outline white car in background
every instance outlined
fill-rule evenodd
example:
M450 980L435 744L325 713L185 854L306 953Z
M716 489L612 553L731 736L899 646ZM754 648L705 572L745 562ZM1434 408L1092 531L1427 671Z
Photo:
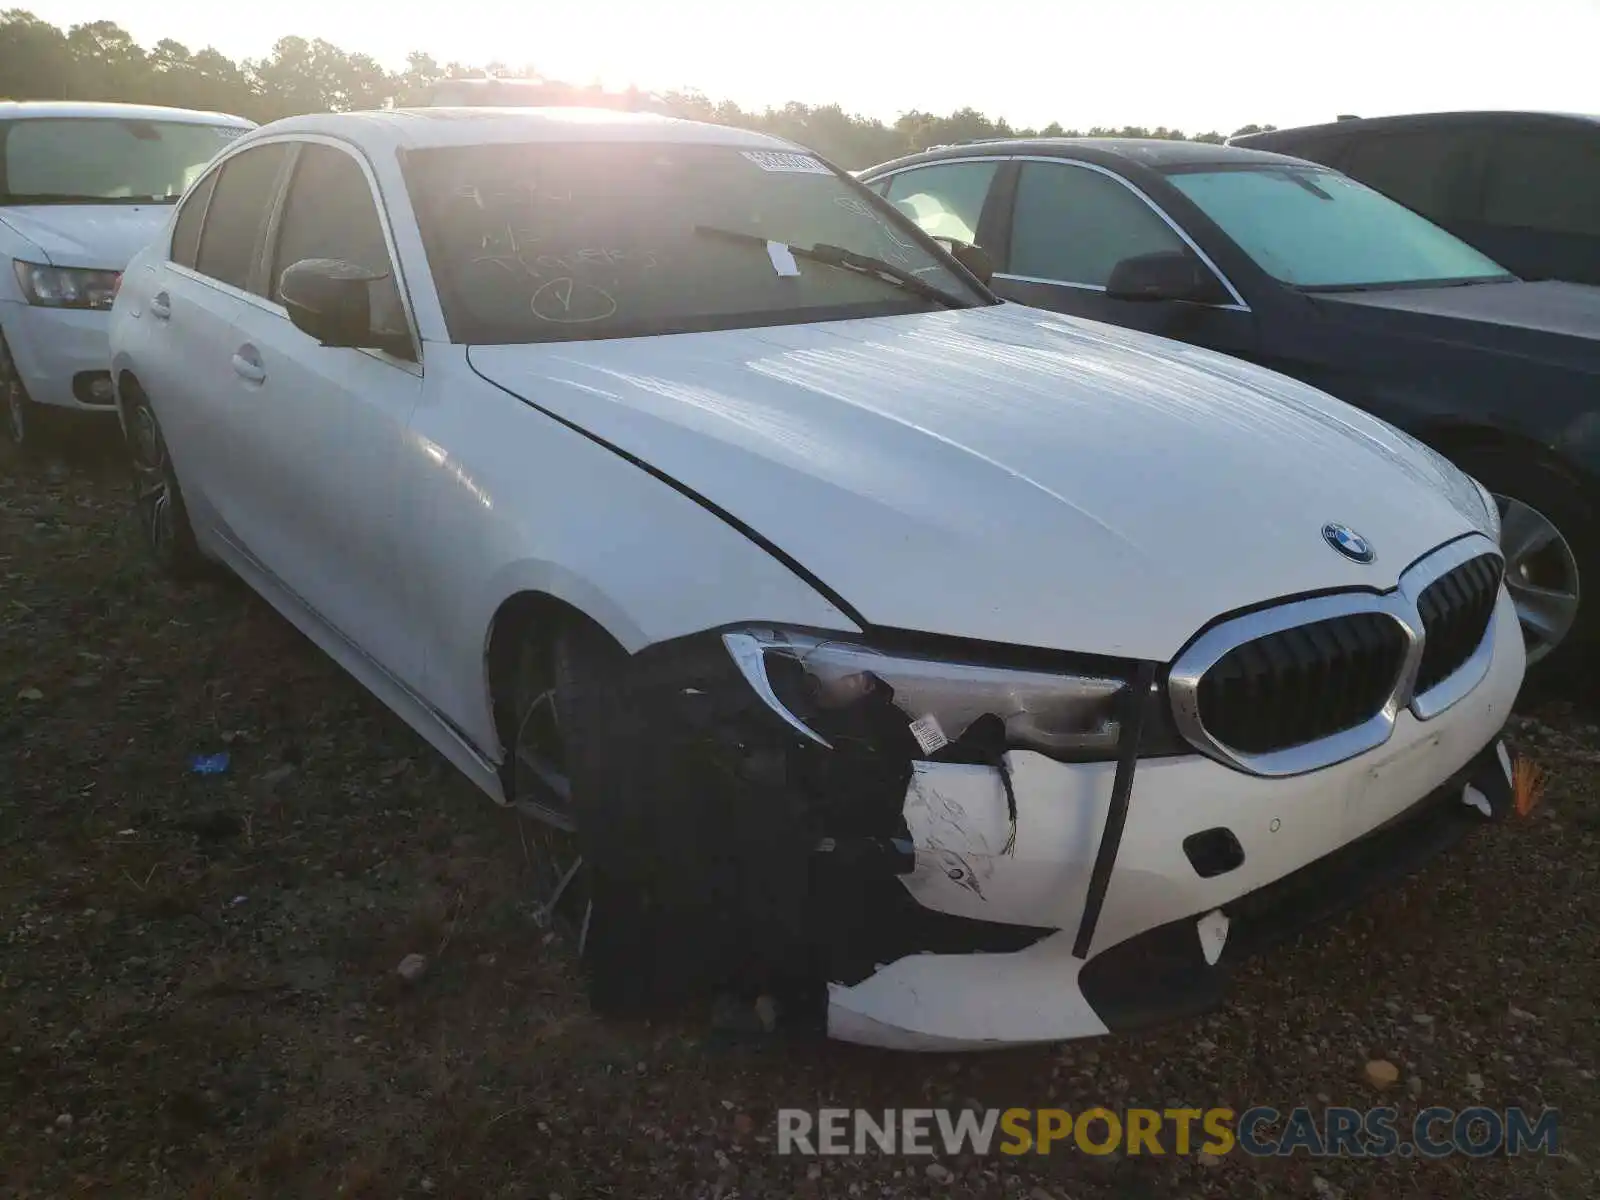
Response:
M255 125L240 117L171 108L84 102L0 102L0 406L4 406L4 426L15 444L25 447L39 434L41 421L60 411L112 413L106 332L116 281L132 254L162 230L177 199L228 141Z
M1513 765L1499 736L1524 673L1523 641L1502 579L1494 503L1472 479L1394 429L1307 386L1217 353L1002 302L900 213L804 149L766 136L630 113L430 109L290 118L241 137L183 199L171 230L130 264L111 316L119 408L140 479L140 525L159 563L180 574L220 559L495 798L543 819L541 911L573 932L599 1009L623 1012L712 986L778 996L786 1012L848 1040L911 1048L983 1047L1105 1034L1214 1003L1231 967L1278 936L1397 875L1462 831L1511 807Z

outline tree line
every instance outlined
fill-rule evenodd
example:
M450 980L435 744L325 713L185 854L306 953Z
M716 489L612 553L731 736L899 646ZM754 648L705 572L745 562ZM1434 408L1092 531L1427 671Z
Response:
M390 71L369 55L348 52L326 41L292 36L279 39L265 58L234 61L210 46L196 51L171 38L144 49L114 21L93 21L62 29L23 9L0 11L0 97L16 100L57 99L157 104L233 113L263 123L293 114L424 105L433 89L444 80L498 75L538 76L531 66L516 71L501 61L477 65L439 62L429 54L413 51L402 70ZM1040 129L1016 127L967 107L946 115L910 110L891 123L844 112L838 104L815 106L795 102L757 112L692 91L673 91L659 97L659 107L675 115L762 131L806 145L848 168L860 168L934 145L984 138L1042 136L1110 136L1184 139L1191 136L1176 129L1139 127L1068 129L1055 122ZM572 104L598 95L597 85L558 84ZM1192 135L1195 141L1222 142L1226 135L1215 131ZM1250 125L1234 133L1253 132L1274 127Z

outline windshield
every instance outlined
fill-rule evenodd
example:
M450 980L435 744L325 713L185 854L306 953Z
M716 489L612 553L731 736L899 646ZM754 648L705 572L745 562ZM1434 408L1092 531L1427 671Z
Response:
M0 125L4 151L0 163L0 202L11 204L77 203L82 204L175 202L216 153L246 130L240 127L180 122L93 118L44 118L22 120Z
M590 142L463 146L412 151L405 160L408 184L452 340L480 344L526 343L747 327L928 311L950 302L962 306L991 303L936 246L883 204L809 154L744 149L724 145ZM885 269L864 268L859 259L880 259Z
M1503 267L1424 218L1378 192L1336 172L1307 166L1253 166L1243 169L1170 170L1167 177L1265 271L1283 282L1308 290L1352 290L1403 285L1424 286L1512 278Z

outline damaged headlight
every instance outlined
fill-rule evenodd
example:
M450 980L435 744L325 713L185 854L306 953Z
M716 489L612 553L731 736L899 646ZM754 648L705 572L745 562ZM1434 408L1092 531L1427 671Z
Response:
M1011 666L888 650L855 641L775 629L749 629L722 635L724 643L749 684L776 713L807 738L828 747L862 729L862 712L891 712L914 757L987 760L1007 749L1028 749L1071 762L1115 759L1131 675L1116 669L1072 671ZM1173 728L1163 691L1156 686L1147 698L1141 754L1148 756L1191 752ZM870 726L880 738L886 723L873 720Z

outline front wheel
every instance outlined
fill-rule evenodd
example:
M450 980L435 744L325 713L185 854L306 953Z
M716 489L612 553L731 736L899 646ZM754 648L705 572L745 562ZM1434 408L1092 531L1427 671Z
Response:
M564 650L551 641L529 638L517 647L510 685L510 741L512 801L519 811L537 819L526 839L538 925L560 932L573 942L580 961L584 957L592 914L588 873L578 838L577 820L568 773L566 739L575 714L562 711L557 662Z
M630 656L598 627L573 615L556 630L537 630L517 647L506 715L513 795L520 809L539 818L535 886L540 918L575 941L593 1010L609 1016L639 1016L687 1001L705 975L717 944L702 892L709 869L703 846L716 838L716 829L697 821L694 797L682 795L661 772L663 759L652 733L659 735L663 715L645 710L629 681Z
M590 1003L597 1012L616 1016L638 1012L649 989L644 981L648 957L639 942L647 924L630 870L632 855L650 844L617 825L612 797L621 781L615 775L628 751L614 741L618 732L617 707L625 701L609 685L627 655L598 630L572 618L559 629L525 636L515 651L508 705L512 798L519 810L538 819L528 843L538 924L562 935L574 948L585 974Z
M1482 482L1495 497L1501 516L1501 546L1505 561L1505 584L1515 604L1524 637L1530 683L1546 683L1572 674L1600 643L1600 514L1575 480L1555 466L1512 450L1488 448L1457 456L1456 462Z

